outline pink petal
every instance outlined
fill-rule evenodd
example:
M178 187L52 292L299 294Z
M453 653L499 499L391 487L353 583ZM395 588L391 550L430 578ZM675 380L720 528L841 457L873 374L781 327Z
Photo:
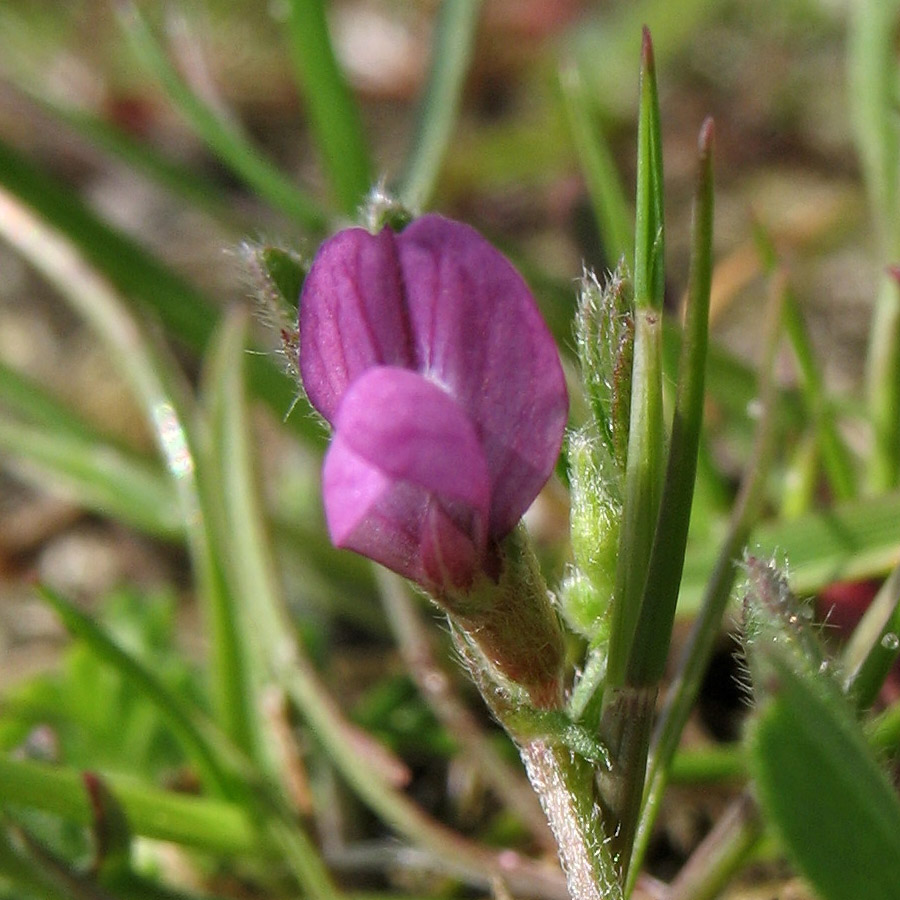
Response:
M373 366L388 365L417 371L453 396L473 426L487 466L491 491L489 534L499 539L512 529L550 475L559 453L569 404L555 343L543 322L527 285L508 261L471 227L435 215L423 216L397 235L385 228L377 237L357 228L341 232L321 247L304 285L300 310L300 366L306 391L313 404L332 424L344 394L361 374Z
M334 545L358 552L426 586L467 586L481 566L487 538L489 491L486 464L474 429L463 410L447 393L412 371L377 366L358 378L344 396L335 420L336 431L325 461L323 482L326 516Z
M303 286L299 314L300 346L300 368L305 389L311 402L328 421L332 422L341 398L351 382L370 366L386 364L412 369L414 362L402 281L396 253L394 233L387 229L375 236L359 227L339 232L320 247Z
M490 532L500 538L512 529L551 474L560 450L569 402L556 346L523 279L505 257L469 226L430 214L415 221L398 236L397 244L419 371L449 390L476 425L487 461L492 491Z

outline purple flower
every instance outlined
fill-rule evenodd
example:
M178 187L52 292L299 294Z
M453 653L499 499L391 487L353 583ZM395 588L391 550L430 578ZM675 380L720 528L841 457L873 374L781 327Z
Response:
M471 227L430 214L419 219L398 234L387 228L375 235L357 227L342 231L322 245L305 280L300 302L300 370L309 400L335 430L323 471L324 507L334 545L352 549L431 589L465 589L490 562L493 545L510 532L549 477L559 451L567 414L567 397L557 350L525 283L509 262Z

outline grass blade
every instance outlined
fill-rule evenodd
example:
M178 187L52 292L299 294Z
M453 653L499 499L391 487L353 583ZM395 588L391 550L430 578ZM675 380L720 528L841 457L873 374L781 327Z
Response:
M619 558L611 623L607 684L610 689L622 685L639 615L661 495L664 463L663 444L661 322L663 265L662 166L658 103L652 49L649 34L645 29L642 50L641 95L638 142L638 178L636 208L634 289L635 301L635 331L630 420Z
M224 731L242 748L250 746L251 716L236 660L237 644L219 564L211 552L209 521L198 486L192 437L184 427L187 418L180 409L182 402L171 388L177 366L153 350L119 294L90 265L71 242L44 223L10 194L0 189L0 233L53 284L78 315L82 316L104 345L111 361L128 383L152 427L158 449L170 472L185 527L199 594L212 634L211 690Z
M38 585L37 590L42 599L55 611L71 635L85 642L100 662L105 663L137 687L140 692L158 708L181 743L187 756L194 761L205 784L222 798L230 795L229 777L220 763L217 752L203 732L210 730L202 724L202 714L187 707L177 698L143 665L119 646L104 630L59 594L46 586Z
M790 342L803 382L802 398L808 410L808 414L815 427L819 446L833 492L837 500L847 500L856 495L856 476L851 455L838 430L834 410L827 397L822 371L817 362L797 298L789 283L785 282L786 297L784 302L785 332ZM765 269L774 278L777 272L778 262L775 248L770 237L758 224L755 230L756 244Z
M768 312L768 327L759 388L763 411L758 423L755 443L732 514L726 537L719 550L704 590L702 602L681 656L661 714L655 725L648 764L642 811L634 846L634 861L629 876L631 886L640 868L669 777L669 768L698 695L721 624L735 579L737 566L763 502L775 434L774 412L776 395L774 360L781 333L783 292L774 292Z
M572 63L560 72L560 81L570 129L590 197L595 219L601 236L605 258L614 266L618 260L627 258L629 249L635 245L632 224L633 216L626 198L611 150L605 140L580 69Z
M753 530L751 541L761 554L783 554L790 562L791 587L799 594L809 594L834 581L856 579L886 574L897 561L897 511L900 507L900 493L896 492L859 499L835 506L824 512L814 512L788 522L778 522L761 525ZM708 575L715 567L715 550L707 546L693 546L686 555L684 580L679 601L679 614L690 615L697 611Z
M895 0L860 0L854 7L850 20L848 64L856 137L870 203L874 212L881 245L881 259L886 264L896 264L900 258L900 132L896 118L896 87L898 70L893 37L899 3ZM866 379L869 410L874 430L874 440L867 473L868 487L874 491L890 489L900 484L900 430L896 427L900 414L900 291L894 279L885 277L880 287L871 324Z
M421 102L411 146L400 177L397 193L404 206L412 211L420 211L426 206L432 194L457 116L464 82L472 52L482 0L443 0L436 22L430 74L425 94Z
M12 414L36 426L42 426L86 442L105 443L116 443L109 436L102 434L92 425L87 422L35 381L23 375L0 361L0 404Z
M98 218L69 187L36 168L9 145L0 140L0 184L34 210L49 225L65 234L68 240L96 269L104 274L119 290L158 318L176 340L198 352L206 346L220 315L211 300L129 238ZM267 357L254 355L248 362L248 373L253 390L270 405L279 417L284 417L296 401L297 388ZM296 414L288 420L289 425L317 446L323 441L321 431L308 416Z
M165 539L183 539L184 524L181 518L175 493L161 468L142 458L89 438L85 439L62 430L26 424L0 416L0 450L14 460L21 471L42 489L52 485L72 501L85 508L119 519L148 534Z
M299 83L305 99L313 134L319 149L321 160L341 210L347 216L355 216L373 184L372 167L358 109L337 62L326 19L325 4L320 0L288 0L288 31L291 54Z
M135 834L225 855L244 854L271 855L271 848L265 844L250 817L237 805L222 800L196 797L162 790L137 783L133 778L110 775L105 778L124 810ZM6 803L29 807L63 817L77 824L88 825L92 822L93 812L80 772L71 768L12 758L0 754L0 791Z
M712 160L713 123L708 118L700 132L700 166L692 232L691 271L676 400L665 483L639 618L628 663L627 682L636 685L656 684L661 678L665 668L682 572L690 519L703 409L712 261L713 184Z
M258 149L250 144L247 138L232 125L225 122L190 89L167 59L164 51L134 4L126 3L121 8L120 17L121 25L138 60L162 85L170 99L197 135L221 161L269 205L287 215L302 227L315 232L323 231L327 224L325 215L320 208L272 164L263 158Z

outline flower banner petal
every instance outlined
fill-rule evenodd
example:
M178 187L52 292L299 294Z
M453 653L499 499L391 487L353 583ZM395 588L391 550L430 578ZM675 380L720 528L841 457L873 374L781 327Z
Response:
M393 231L386 229L376 236L360 228L351 228L340 232L322 245L312 264L302 290L299 313L300 347L299 362L304 386L311 403L332 424L342 396L354 379L374 365L393 365L413 369L412 346Z
M491 535L501 537L512 529L550 475L559 453L568 410L568 399L556 345L540 315L529 288L514 267L473 228L434 214L417 219L396 238L419 372L449 390L476 425L487 461L492 486Z

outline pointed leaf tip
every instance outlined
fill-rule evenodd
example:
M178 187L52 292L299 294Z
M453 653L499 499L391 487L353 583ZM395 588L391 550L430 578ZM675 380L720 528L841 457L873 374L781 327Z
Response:
M653 44L650 30L648 26L644 25L642 29L642 41L641 56L642 70L645 72L651 72L655 67Z
M698 144L701 156L706 157L711 156L715 141L715 126L714 119L709 115L702 124L699 135Z

